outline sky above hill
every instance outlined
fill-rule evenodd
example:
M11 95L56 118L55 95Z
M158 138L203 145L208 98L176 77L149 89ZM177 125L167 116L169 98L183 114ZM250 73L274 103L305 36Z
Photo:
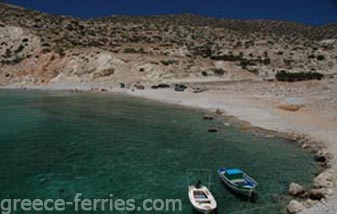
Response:
M248 19L270 19L294 21L306 24L317 25L322 25L332 23L337 23L337 0L3 0L8 3L18 5L28 8L55 14L67 15L84 18L91 18L114 15L114 14L123 15L150 15L167 14L190 13L221 18Z

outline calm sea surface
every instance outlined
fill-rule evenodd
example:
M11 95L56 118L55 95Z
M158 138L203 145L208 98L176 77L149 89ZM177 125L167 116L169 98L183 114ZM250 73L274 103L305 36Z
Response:
M211 169L211 190L215 196L219 206L218 213L229 213L241 210L269 206L267 208L246 212L251 213L271 214L278 213L287 201L281 196L287 192L288 185L293 181L308 185L312 182L316 168L311 155L306 153L293 143L281 138L268 138L223 125L222 121L204 121L202 112L119 95L101 95L86 93L73 94L66 92L32 91L0 90L0 198L27 198L54 199L61 198L72 202L76 193L83 193L82 198L109 198L109 194L113 194L113 198L136 199L140 203L145 199L182 199L184 209L180 212L151 212L155 213L193 213L187 194L187 184L200 179L207 183L209 173L201 171L185 172L189 169ZM259 184L258 192L260 196L257 203L247 203L228 192L221 183L216 173L216 169L223 166L240 167L256 179ZM220 133L207 133L208 126L220 127ZM152 213L143 211L133 212L114 212L109 213ZM62 213L75 213L71 207Z

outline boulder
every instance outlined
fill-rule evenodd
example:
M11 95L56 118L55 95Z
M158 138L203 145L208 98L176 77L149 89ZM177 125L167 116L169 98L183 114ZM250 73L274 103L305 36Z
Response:
M303 204L302 204L299 202L295 200L291 200L287 206L287 211L291 214L296 214L301 212L305 209L306 209Z
M288 193L290 194L288 195L295 196L299 196L305 193L305 192L304 188L300 185L296 183L291 183L289 187Z
M320 174L314 179L314 187L317 188L333 188L334 186L333 175L329 171L325 171Z
M313 207L316 203L317 205L317 201L310 199L308 199L303 202L304 207L309 208Z
M311 147L305 143L303 143L302 146L303 149L306 149Z
M216 109L216 113L220 115L221 115L225 112L220 109Z
M328 160L332 160L334 157L335 156L331 153L329 152L325 154L325 156Z

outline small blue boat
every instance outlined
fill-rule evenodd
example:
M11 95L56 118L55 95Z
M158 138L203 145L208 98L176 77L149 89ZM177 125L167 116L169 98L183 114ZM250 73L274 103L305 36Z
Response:
M220 168L219 170L218 168L218 174L220 178L227 187L234 192L250 198L256 197L256 192L257 182L241 170L239 169L224 168Z

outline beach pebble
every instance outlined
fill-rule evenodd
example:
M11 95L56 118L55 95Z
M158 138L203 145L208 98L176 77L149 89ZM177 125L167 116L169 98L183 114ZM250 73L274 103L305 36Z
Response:
M304 194L302 193L306 193L305 192L304 188L300 185L296 183L291 183L289 187L288 193L290 194L288 195L294 196L298 196Z
M299 202L295 200L291 200L287 206L287 211L291 214L295 214L301 212L306 209L303 204L302 204Z

